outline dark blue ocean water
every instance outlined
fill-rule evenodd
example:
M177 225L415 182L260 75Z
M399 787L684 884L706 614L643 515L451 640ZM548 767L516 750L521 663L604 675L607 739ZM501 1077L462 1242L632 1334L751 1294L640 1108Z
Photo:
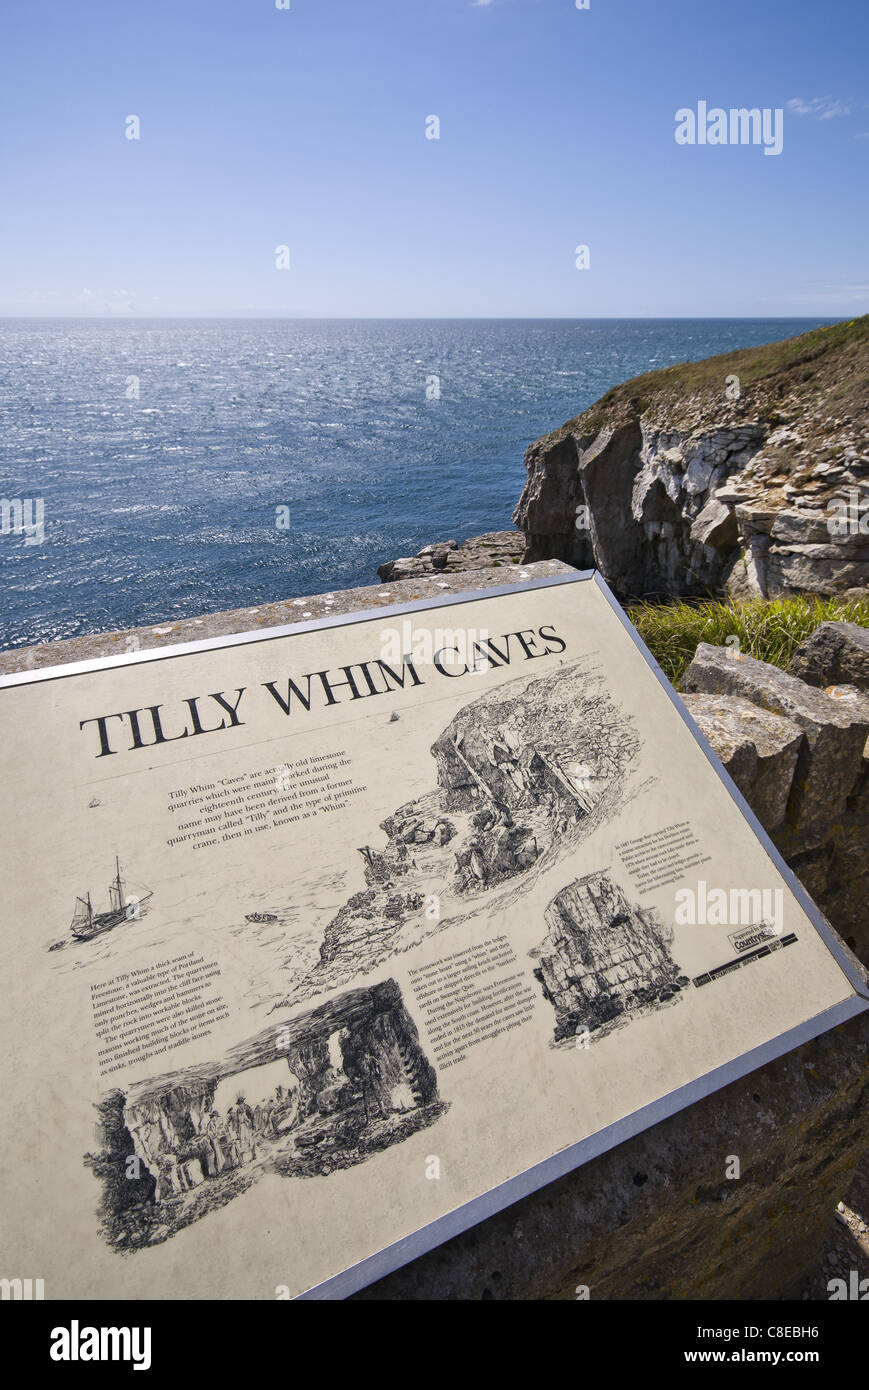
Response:
M376 582L376 565L435 540L506 528L524 480L523 451L529 442L578 413L614 384L643 371L794 335L816 320L632 320L224 321L0 320L0 498L44 498L45 540L28 546L23 536L0 534L0 646L14 646ZM276 507L289 507L290 529L276 527ZM439 377L440 399L426 398L427 378Z

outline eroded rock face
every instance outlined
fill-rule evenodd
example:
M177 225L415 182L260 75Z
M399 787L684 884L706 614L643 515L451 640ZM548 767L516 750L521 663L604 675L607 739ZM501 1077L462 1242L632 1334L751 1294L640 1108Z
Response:
M758 424L691 432L663 429L642 418L616 428L606 427L592 438L567 434L538 441L525 455L529 478L513 518L527 535L526 561L556 555L567 562L599 569L622 596L687 595L724 586L740 541L739 522L725 485L744 469L763 443L763 430ZM573 532L563 528L567 518Z
M596 566L621 598L651 598L727 591L738 597L774 596L790 592L836 594L869 586L869 431L865 388L851 378L869 354L869 318L783 343L651 374L620 386L569 424L532 444L526 453L527 482L512 519L526 534L525 562L556 558L582 568ZM725 385L742 371L753 378L732 400Z
M833 504L855 498L858 518L869 508L869 483L822 490L795 502L779 482L769 484L761 467L772 433L760 422L695 431L661 429L646 417L616 428L606 427L592 438L561 432L532 444L525 458L529 479L512 518L526 534L525 562L555 557L582 568L595 566L622 597L689 596L722 589L743 597L776 595L792 591L832 594L869 585L869 534L856 529L837 534L839 513ZM831 488L836 475L828 468Z

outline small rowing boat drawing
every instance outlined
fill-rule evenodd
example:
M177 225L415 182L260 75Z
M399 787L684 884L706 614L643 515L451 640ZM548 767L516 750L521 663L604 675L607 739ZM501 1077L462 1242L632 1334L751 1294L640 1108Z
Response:
M94 911L90 893L77 897L71 928L72 936L78 940L89 940L126 922L140 919L142 906L152 895L152 890L147 890L142 894L127 896L125 883L122 878L119 860L116 856L116 874L109 887L109 907L101 911Z
M253 924L276 922L278 918L277 914L265 912L254 912L246 915L245 920Z

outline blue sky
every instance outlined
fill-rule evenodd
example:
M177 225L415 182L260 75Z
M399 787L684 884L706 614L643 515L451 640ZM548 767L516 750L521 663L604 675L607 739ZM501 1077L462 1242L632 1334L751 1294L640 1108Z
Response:
M869 5L861 0L592 0L585 11L569 0L302 0L280 11L273 0L84 0L5 0L0 27L0 314L406 316L853 316L869 309L869 94L865 80ZM678 146L674 113L701 100L712 106L784 109L783 151L773 157L756 145ZM576 270L576 245L590 246L590 269ZM275 248L290 247L290 269L275 268ZM140 140L124 137L129 115L141 119ZM440 120L440 140L425 139L429 115Z

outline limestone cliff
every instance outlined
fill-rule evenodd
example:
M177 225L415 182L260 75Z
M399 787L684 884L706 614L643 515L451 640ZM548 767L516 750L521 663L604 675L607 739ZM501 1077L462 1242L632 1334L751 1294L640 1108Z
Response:
M830 594L869 586L869 316L780 342L649 373L614 388L582 414L530 446L526 453L527 483L512 518L525 534L524 563L553 557L582 568L597 567L622 598L692 595L723 590L741 597L799 592Z

